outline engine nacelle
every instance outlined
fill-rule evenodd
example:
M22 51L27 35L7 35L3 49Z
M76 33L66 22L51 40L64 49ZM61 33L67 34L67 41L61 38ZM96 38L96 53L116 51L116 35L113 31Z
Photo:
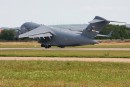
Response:
M36 28L40 26L40 24L35 23L31 22L27 22L23 24L23 26L22 24L18 33L21 34L25 33Z

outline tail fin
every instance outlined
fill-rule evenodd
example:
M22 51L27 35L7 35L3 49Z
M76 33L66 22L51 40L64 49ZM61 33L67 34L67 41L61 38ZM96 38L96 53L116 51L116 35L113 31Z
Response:
M86 36L90 38L94 38L102 29L104 26L110 23L111 22L101 17L97 16L93 19L93 20L88 23L90 23L86 29L84 29L82 35Z

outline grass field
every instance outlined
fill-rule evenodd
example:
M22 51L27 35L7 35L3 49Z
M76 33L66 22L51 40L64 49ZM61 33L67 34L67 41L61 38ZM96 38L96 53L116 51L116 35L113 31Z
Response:
M130 85L130 63L111 63L91 62L67 62L47 61L0 61L0 87L129 87ZM0 56L2 57L6 56L11 57L9 56L26 57L73 57L78 57L101 58L130 58L130 51L95 51L75 50L0 50ZM0 42L0 48L39 48L40 44L36 42ZM85 48L130 48L130 43L121 43L113 42L111 43L101 43L96 45L80 46L78 47Z
M36 48L40 47L40 44L39 43L34 41L35 42L31 41L29 42L0 42L0 48Z
M78 46L76 47L83 48L130 48L130 43L121 43L113 42L111 43L101 43L93 45L88 45L82 46Z
M102 51L104 50L100 51L92 51L76 50L0 50L0 56L2 57L6 56L4 57L12 57L10 56L14 57L12 56L21 57L84 57L88 58L86 57L93 58L130 58L130 51L119 51L121 50L115 51Z
M44 61L0 61L0 87L129 87L130 85L130 64L128 63L109 63L91 62L93 63L87 62L68 62Z
M107 41L109 42L104 42L94 45L88 45L82 46L78 46L76 47L85 48L130 48L130 42L122 42L124 41L120 42L122 41L118 42L114 41L111 42ZM34 41L35 42L31 41L33 42L0 42L0 48L39 48L40 46L40 44Z

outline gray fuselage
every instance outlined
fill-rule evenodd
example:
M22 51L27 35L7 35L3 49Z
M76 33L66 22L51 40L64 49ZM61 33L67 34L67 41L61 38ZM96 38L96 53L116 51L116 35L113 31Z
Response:
M52 46L78 46L82 45L95 44L97 43L97 41L93 39L88 38L87 36L83 36L82 33L82 32L77 31L73 31L66 29L52 29L52 30L54 34L52 38L51 39L51 40L46 41L48 42L43 42L43 44L48 44Z

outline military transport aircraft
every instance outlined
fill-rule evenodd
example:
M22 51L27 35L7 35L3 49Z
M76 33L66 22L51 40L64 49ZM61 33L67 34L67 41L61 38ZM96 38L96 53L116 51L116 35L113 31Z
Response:
M42 25L31 22L27 22L22 25L18 33L19 33L19 36L17 37L22 38L26 37L31 38L38 39L41 44L41 47L50 48L52 46L57 46L63 48L66 46L78 46L91 44L95 44L99 43L95 40L94 41L94 37L98 36L109 37L110 37L112 32L109 32L111 33L107 35L103 35L99 34L103 27L111 22L117 22L115 21L110 21L98 16L96 16L93 20L89 22L90 24L85 28L81 30L65 29L56 28L47 26L46 25Z

